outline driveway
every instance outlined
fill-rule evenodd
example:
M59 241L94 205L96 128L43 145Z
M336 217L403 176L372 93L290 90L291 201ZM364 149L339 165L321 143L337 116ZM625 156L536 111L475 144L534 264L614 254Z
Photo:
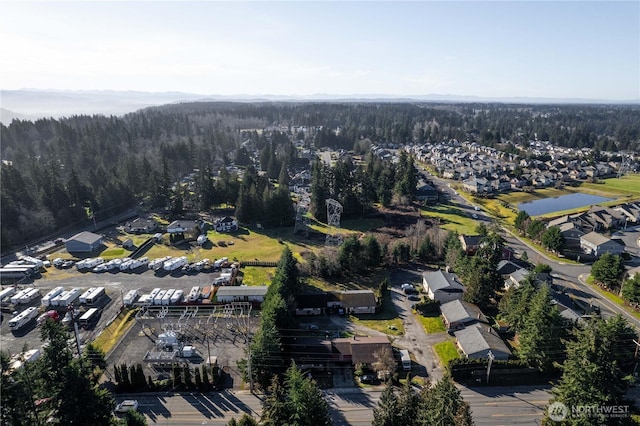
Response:
M433 382L440 380L444 373L444 369L439 363L438 359L433 349L434 344L447 340L448 335L444 333L427 334L422 325L417 319L411 308L411 304L415 303L408 300L401 288L402 284L408 282L418 287L422 284L422 272L403 269L393 270L391 277L391 286L390 291L392 299L399 316L402 319L406 334L395 338L394 342L398 347L409 350L415 360L412 372L413 376L428 378Z

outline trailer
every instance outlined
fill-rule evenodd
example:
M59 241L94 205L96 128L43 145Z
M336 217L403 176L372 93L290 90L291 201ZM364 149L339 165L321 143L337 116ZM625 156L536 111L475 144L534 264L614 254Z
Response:
M175 291L175 289L167 289L162 299L161 300L161 305L169 305L172 296Z
M38 269L42 268L44 266L44 262L42 260L29 256L20 256L19 258L20 260L25 262L34 266Z
M164 264L163 269L166 271L174 271L182 267L187 264L187 257L183 256L182 257L176 258L169 261Z
M92 269L101 264L104 263L104 259L100 257L95 257L97 258L92 258L86 259L77 263L76 264L77 269L80 270L88 269Z
M136 301L138 297L138 293L137 290L130 290L123 298L123 303L125 306L129 306L133 305Z
M66 307L72 304L78 299L82 292L83 291L79 288L73 288L66 293L64 297L61 298L58 302L58 306Z
M144 305L149 305L153 303L153 297L150 295L152 294L145 294L141 296L136 303L137 305L146 306Z
M80 295L79 299L79 303L82 304L86 304L87 302L87 298L95 289L95 287L88 288L85 292Z
M60 300L61 300L70 292L68 291L64 291L62 292L56 296L53 297L50 301L50 306L60 306Z
M7 266L0 268L0 279L6 280L11 279L19 280L31 277L34 275L33 267L29 266L25 266L7 265Z
M64 291L64 287L57 287L45 294L41 301L43 306L47 307L52 304L51 303L52 299L53 299Z
M162 300L166 293L166 290L160 290L156 295L153 300L153 304L156 305L162 305Z
M160 288L154 288L150 293L151 299L155 299L155 298L157 295L162 289Z
M181 302L183 298L184 293L183 290L176 290L171 297L170 302L171 305L173 305Z
M4 265L2 269L9 271L10 270L24 270L28 271L31 275L35 275L40 272L40 267L30 263L23 261L14 261Z
M194 268L197 271L201 271L207 267L208 267L209 263L209 259L203 259L195 263Z
M14 331L19 329L33 320L38 316L38 309L35 307L29 307L20 313L9 321L9 328Z
M172 259L172 257L171 256L167 256L165 257L156 259L152 261L148 264L149 269L156 271L162 268L164 264Z
M18 304L23 295L29 290L27 289L23 289L14 294L10 299L11 304L15 304L14 305Z
M130 266L133 261L133 259L128 258L124 258L122 261L122 262L119 267L119 270L122 271L126 271L130 269Z
M199 286L195 286L193 287L192 287L188 295L187 300L189 302L193 302L197 301L197 300L200 295L200 288Z
M97 302L101 297L105 295L105 287L97 287L87 296L86 301L85 303L89 305L93 305L97 303Z
M133 271L134 270L143 266L147 266L149 262L149 260L147 257L143 257L143 258L132 260L130 264L129 265L129 270Z
M40 296L40 291L39 289L31 288L26 291L21 297L18 302L18 304L27 304L31 302Z
M7 287L7 288L1 291L0 292L0 302L4 300L4 299L14 295L16 292L16 288L14 287Z
M214 286L204 286L201 291L200 297L203 299L210 299L212 291L212 287Z

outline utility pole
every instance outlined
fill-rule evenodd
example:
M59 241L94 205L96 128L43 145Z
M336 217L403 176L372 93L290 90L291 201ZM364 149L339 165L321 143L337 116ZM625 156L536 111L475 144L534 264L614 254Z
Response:
M253 395L254 389L253 383L252 368L252 355L250 339L249 337L248 344L249 351L248 356L248 372L250 384L250 391Z
M490 371L492 364L492 363L495 358L495 357L491 350L489 350L487 354L489 361L487 368L486 384L489 384Z
M636 345L634 357L636 360L636 361L633 372L633 377L636 377L638 364L638 354L640 346L640 342L635 340L633 340L633 343Z
M78 325L75 317L73 305L69 305L68 309L71 314L71 317L74 328L74 332L76 344L79 359L82 355L81 349L79 333L78 329Z

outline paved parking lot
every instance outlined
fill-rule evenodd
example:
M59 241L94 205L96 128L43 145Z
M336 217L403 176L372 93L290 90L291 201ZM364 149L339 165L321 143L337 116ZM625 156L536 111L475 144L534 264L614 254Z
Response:
M91 287L105 287L106 296L99 303L104 309L97 324L87 330L80 329L81 342L86 342L92 340L118 312L122 304L122 298L129 290L136 289L142 294L158 287L165 289L173 288L185 290L185 295L190 288L196 285L202 286L210 285L215 273L202 273L193 275L175 274L156 275L153 271L147 271L135 273L106 273L100 274L89 272L79 272L74 269L64 270L57 270L51 267L49 272L45 272L42 276L31 283L22 287L26 288L33 287L39 289L42 296L55 287L62 286L67 290L76 287L84 289ZM12 354L21 352L26 344L31 349L42 347L39 330L34 320L15 333L9 330L8 323L13 311L21 311L30 306L40 306L41 299L37 298L31 304L15 307L7 305L2 308L3 319L0 329L0 348Z

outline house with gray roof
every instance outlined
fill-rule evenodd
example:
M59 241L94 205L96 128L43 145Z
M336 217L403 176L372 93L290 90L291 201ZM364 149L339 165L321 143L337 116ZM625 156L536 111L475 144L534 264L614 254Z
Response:
M465 302L461 300L455 300L442 304L440 308L446 329L460 329L466 326L477 323L483 323L488 324L488 320L479 307L471 303Z
M473 359L488 359L488 354L490 350L496 360L507 360L512 354L507 346L497 333L490 326L483 324L476 324L455 332L456 342L457 346L461 350L465 357Z
M464 290L464 286L459 281L455 274L445 272L441 270L423 273L423 287L429 298L433 300L437 300L441 303L445 303L453 300L457 300L462 298Z
M616 241L596 232L591 232L580 237L580 246L585 253L594 255L595 256L600 256L605 253L608 253L618 255L624 252L625 247Z

